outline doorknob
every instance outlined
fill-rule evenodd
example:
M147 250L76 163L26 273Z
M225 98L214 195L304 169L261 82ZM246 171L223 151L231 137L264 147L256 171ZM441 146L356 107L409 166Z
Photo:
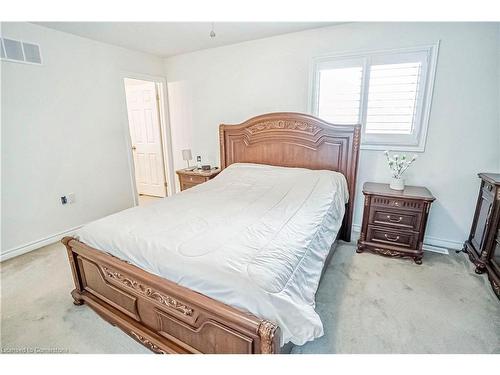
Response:
M136 150L136 146L132 146L132 150Z

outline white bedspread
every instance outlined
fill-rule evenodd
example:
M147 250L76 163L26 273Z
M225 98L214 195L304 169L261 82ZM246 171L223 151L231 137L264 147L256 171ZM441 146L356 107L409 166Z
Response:
M315 310L315 296L324 262L341 224L348 195L346 180L342 174L323 170L319 171L297 168L286 168L252 164L233 164L214 179L168 198L143 207L135 207L93 222L80 229L77 235L80 241L127 261L145 270L232 306L278 323L282 331L281 343L292 342L299 345L323 335L322 323Z

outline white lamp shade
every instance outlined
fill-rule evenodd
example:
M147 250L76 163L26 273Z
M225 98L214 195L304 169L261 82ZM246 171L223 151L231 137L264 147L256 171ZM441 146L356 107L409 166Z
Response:
M192 160L192 154L190 149L184 149L183 151L182 149L182 154L183 160L187 161Z

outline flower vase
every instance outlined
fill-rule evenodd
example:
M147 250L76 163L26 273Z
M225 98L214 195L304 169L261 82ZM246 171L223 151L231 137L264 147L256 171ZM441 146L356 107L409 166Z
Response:
M396 190L404 190L405 186L404 179L402 178L398 178L393 177L391 180L390 185L389 185L391 189Z

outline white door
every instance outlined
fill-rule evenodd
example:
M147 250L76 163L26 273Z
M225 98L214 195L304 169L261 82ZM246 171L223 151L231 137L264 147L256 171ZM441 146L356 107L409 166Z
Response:
M166 187L160 126L157 89L154 82L126 79L125 83L129 123L132 145L132 149L135 168L135 175L138 194L164 197L166 196Z

